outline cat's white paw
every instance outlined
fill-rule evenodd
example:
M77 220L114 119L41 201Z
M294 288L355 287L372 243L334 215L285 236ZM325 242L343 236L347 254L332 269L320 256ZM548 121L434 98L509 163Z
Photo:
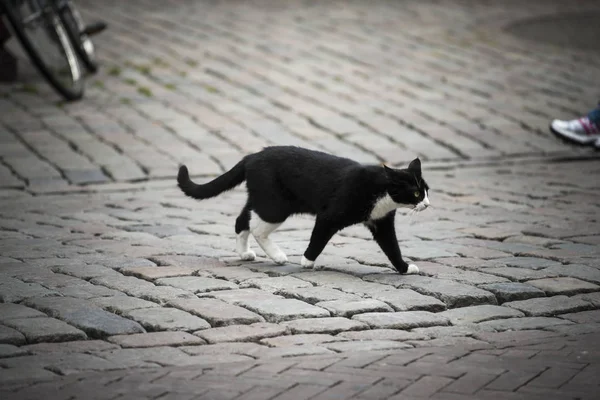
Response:
M274 262L279 265L284 265L288 260L286 254L281 251L280 251L276 253L271 257Z
M406 274L418 274L419 272L419 268L417 266L413 264L409 264Z
M306 258L303 255L301 261L301 266L303 267L312 268L314 265L314 261L311 261Z
M253 251L251 249L240 254L241 261L242 260L247 261L251 261L255 260L256 256L256 253Z

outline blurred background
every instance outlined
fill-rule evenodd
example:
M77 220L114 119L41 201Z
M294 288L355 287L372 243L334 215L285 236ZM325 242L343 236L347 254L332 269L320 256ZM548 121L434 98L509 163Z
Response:
M4 46L18 58L18 76L0 85L0 180L2 187L26 187L33 191L59 191L73 185L172 179L179 163L186 163L194 175L215 175L229 168L243 155L270 145L287 144L313 148L364 161L401 165L418 155L431 165L440 162L486 162L507 158L551 156L590 156L593 151L564 144L549 134L548 125L553 118L568 119L582 115L595 106L599 96L600 60L600 5L597 1L517 0L275 1L164 1L142 0L98 2L83 0L75 2L86 22L106 21L109 28L93 38L99 69L94 75L82 68L85 91L81 101L67 102L47 84L13 36Z

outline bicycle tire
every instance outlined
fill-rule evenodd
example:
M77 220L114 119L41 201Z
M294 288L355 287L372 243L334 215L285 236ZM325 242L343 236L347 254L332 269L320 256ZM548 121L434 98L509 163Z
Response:
M67 60L73 83L71 87L67 86L56 76L54 72L41 55L33 41L29 36L21 19L20 12L13 6L18 5L8 1L4 1L4 11L11 26L14 33L35 66L54 89L68 101L78 100L82 98L84 91L84 87L83 76L79 62L75 55L75 51L65 31L65 29L57 14L54 11L48 14L43 12L42 18L52 18L50 23L56 34L62 55Z
M66 29L68 35L75 49L77 54L84 65L89 72L94 73L98 71L98 64L95 53L95 48L89 36L81 33L85 26L82 17L71 0L64 0L64 5L60 5L54 2L58 14Z

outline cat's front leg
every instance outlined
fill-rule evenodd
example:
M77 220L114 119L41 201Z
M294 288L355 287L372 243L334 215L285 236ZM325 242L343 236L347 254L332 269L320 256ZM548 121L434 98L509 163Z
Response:
M331 238L338 230L334 225L323 219L317 217L317 219L311 235L310 243L302 258L301 263L302 267L313 267L316 259L321 253L328 242Z
M366 225L372 233L374 238L384 253L399 273L404 274L418 274L419 270L416 265L406 263L402 258L395 231L394 223L395 211L392 211L383 218L373 221L369 221Z

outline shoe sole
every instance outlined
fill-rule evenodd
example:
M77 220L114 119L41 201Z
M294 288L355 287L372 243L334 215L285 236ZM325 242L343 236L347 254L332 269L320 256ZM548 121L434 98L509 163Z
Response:
M583 146L591 145L595 143L599 138L582 138L574 135L567 132L562 132L556 129L550 124L549 128L552 133L558 137L568 142L576 144Z

